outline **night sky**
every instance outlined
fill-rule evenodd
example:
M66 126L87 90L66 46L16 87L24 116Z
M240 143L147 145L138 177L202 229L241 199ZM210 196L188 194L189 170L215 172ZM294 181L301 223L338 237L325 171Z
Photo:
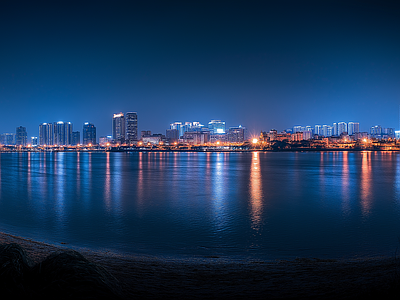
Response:
M1 0L0 8L0 132L14 132L17 126L27 126L28 136L38 136L38 125L43 122L71 121L75 129L82 132L82 124L87 121L96 124L98 137L111 134L111 121L113 113L134 111L138 113L139 130L150 130L154 133L164 133L171 123L177 121L198 121L206 125L211 119L222 119L229 126L243 125L252 133L274 128L279 131L298 125L331 124L335 122L359 122L362 132L374 125L399 129L400 79L400 11L395 1L192 1L9 1Z

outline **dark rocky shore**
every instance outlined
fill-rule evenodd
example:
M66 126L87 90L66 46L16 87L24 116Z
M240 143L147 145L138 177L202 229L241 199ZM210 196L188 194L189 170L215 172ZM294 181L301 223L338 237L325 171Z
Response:
M181 299L361 299L371 295L384 299L398 298L400 291L398 284L399 263L395 257L368 258L348 260L324 260L308 258L300 258L293 260L265 261L231 260L222 258L210 257L191 259L164 259L136 256L122 256L110 253L100 253L87 250L78 252L62 247L37 242L5 234L0 234L0 260L2 268L0 272L2 292L10 297L21 296L25 298L52 299L162 299L170 298Z

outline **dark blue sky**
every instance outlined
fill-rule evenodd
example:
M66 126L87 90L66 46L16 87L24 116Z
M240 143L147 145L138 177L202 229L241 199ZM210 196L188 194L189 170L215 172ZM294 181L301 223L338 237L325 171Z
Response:
M82 131L82 124L87 121L96 124L98 136L111 134L111 115L116 112L137 111L140 129L162 134L173 121L199 121L205 124L212 119L224 119L228 126L244 125L253 133L274 128L280 131L294 125L330 124L342 121L358 121L363 131L374 125L399 128L400 80L400 27L399 8L394 1L153 1L4 1L0 1L0 132L14 132L17 126L26 126L29 136L38 135L38 125L43 122L72 121L76 130Z

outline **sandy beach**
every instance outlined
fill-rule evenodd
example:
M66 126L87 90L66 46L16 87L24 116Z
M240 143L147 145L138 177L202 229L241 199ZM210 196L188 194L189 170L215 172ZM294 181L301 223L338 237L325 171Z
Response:
M292 260L260 261L254 260L231 260L224 258L210 257L187 259L162 259L155 257L133 256L123 256L115 254L85 250L79 252L90 261L102 266L119 281L123 299L163 299L167 298L186 299L339 299L354 299L375 293L381 297L387 298L397 290L394 284L397 280L398 262L395 257L385 257L363 258L348 260L323 260L312 258L299 258ZM63 245L50 245L6 234L0 233L0 244L17 243L24 248L34 263L39 262L55 251L70 250Z

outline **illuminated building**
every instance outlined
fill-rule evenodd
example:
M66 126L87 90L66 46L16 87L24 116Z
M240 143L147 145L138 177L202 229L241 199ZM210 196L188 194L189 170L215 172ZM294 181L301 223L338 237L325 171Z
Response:
M203 131L201 132L197 131L194 131L190 132L185 132L183 136L183 142L188 144L195 145L202 145L209 142L210 138L210 132L208 131Z
M33 146L37 146L38 144L38 138L36 137L31 137L31 145Z
M169 143L173 143L178 141L179 137L179 131L176 129L167 129L166 132L166 137Z
M354 134L359 132L359 123L355 122L349 122L348 125L348 134L350 135L354 135Z
M343 122L339 122L338 124L338 128L337 135L340 136L342 134L347 134L348 132L347 123Z
M152 134L148 135L142 136L142 141L144 144L148 144L157 145L161 143L161 142L165 142L165 136L161 134Z
M96 128L93 124L86 122L83 127L83 145L90 145L88 144L95 145L96 143Z
M227 133L228 138L228 142L233 143L241 143L245 141L245 128L240 125L241 126L235 127L230 127L228 130L228 135Z
M141 131L141 138L146 137L148 137L152 135L151 131L149 130L145 131Z
M39 145L53 145L54 132L52 123L43 123L39 125Z
M112 126L112 134L114 142L115 143L123 144L125 141L125 122L124 115L121 111L121 113L113 115Z
M76 132L72 132L72 145L77 146L75 145L80 145L80 132L78 131L74 131Z
M60 121L53 124L54 132L54 137L53 141L55 145L71 145L72 143L72 133L73 129L72 124L71 122L67 122L65 123L61 121Z
M338 136L338 123L333 123L332 133L334 133L331 135L335 136Z
M221 134L225 133L225 122L224 122L220 120L212 120L208 123L208 127L211 133L214 134Z
M293 129L293 133L302 132L302 126L294 126Z
M4 133L0 135L0 144L3 145L14 145L15 143L15 134L13 133Z
M127 112L125 115L126 124L125 125L125 137L126 143L131 144L135 143L138 139L138 128L137 113L135 112Z
M184 131L183 130L184 128L182 126L182 122L175 122L170 124L170 129L176 129L178 132L178 137L179 139L182 135L183 136Z
M303 140L310 140L312 137L312 131L309 131L307 130L303 132Z
M321 135L325 137L329 137L333 135L333 127L328 125L323 125L322 128Z
M27 144L27 135L26 128L21 126L20 126L16 128L15 141L15 145L19 145L26 146Z
M111 144L112 142L112 136L102 136L100 137L99 138L99 142L100 146L106 146L107 144Z
M314 129L314 133L317 135L323 135L322 132L322 126L320 125L315 125Z

